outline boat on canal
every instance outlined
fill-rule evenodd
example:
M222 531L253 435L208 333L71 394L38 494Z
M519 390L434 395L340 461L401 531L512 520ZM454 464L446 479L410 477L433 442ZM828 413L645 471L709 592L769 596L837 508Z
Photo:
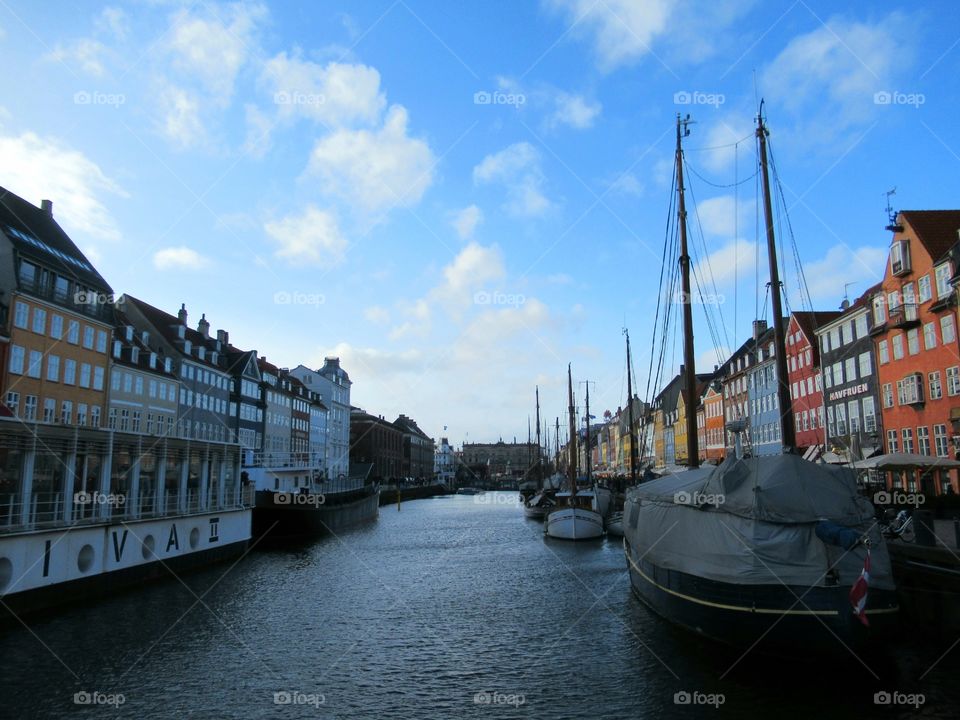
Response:
M744 420L727 424L737 439L735 452L718 466L698 467L696 414L687 412L687 457L691 467L629 489L625 501L624 548L633 590L641 600L662 617L695 633L734 646L782 656L813 655L823 657L873 647L888 640L898 621L899 610L888 549L874 519L874 506L859 493L853 470L813 463L789 452L794 445L793 415L787 373L780 291L771 292L778 394L785 454L751 457L740 441ZM682 142L689 120L677 116L676 172L684 337L684 381L688 399L696 397L689 258L687 251ZM761 103L757 131L771 286L780 289L767 168L766 134Z
M575 410L573 397L571 368L568 364L568 387L570 427L569 490L556 493L557 505L548 512L545 519L545 534L553 538L569 540L588 540L602 537L604 530L603 517L597 508L597 498L592 489L577 491L577 460ZM587 414L589 419L589 408Z

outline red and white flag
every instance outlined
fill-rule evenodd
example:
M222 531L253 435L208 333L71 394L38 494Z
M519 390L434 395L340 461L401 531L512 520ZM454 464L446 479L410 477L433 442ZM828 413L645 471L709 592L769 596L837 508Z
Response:
M870 552L868 548L866 555L863 569L861 574L853 585L850 592L849 597L852 606L853 614L866 626L870 626L865 613L865 609L868 593L868 587L870 572Z

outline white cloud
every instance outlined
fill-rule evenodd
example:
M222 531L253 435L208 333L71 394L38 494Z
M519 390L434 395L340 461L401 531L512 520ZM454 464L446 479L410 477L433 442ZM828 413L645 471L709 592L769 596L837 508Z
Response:
M374 324L384 324L389 322L390 314L384 307L374 305L369 307L364 310L364 317L370 322Z
M495 154L487 155L473 170L474 183L503 183L507 189L508 197L504 208L509 214L519 217L534 217L542 215L550 209L551 203L543 193L544 176L541 169L539 152L527 142L520 142L509 146Z
M169 141L180 149L184 149L202 143L206 137L206 132L200 117L200 105L198 99L190 92L182 88L171 85L165 88L160 95L163 112L163 116L159 121L159 128L161 132Z
M130 29L129 19L126 13L122 8L114 7L105 7L95 21L95 26L97 30L110 34L119 41L124 41L128 37Z
M646 0L639 2L632 0L605 0L601 3L594 0L548 0L547 4L562 11L574 33L580 35L591 34L599 64L603 68L609 70L621 65L632 63L648 53L655 38L666 30L669 18L675 4L674 0Z
M755 215L755 200L736 199L733 195L725 195L704 200L696 204L696 215L691 215L691 223L699 220L705 234L727 238L731 238L748 227L752 227Z
M634 174L627 172L617 174L608 183L611 193L624 196L641 197L644 191L644 186Z
M261 74L261 82L268 87L280 118L306 117L332 127L346 126L356 124L373 125L378 121L386 104L386 99L380 88L380 73L367 65L331 62L324 66L295 57L290 57L283 51L266 63Z
M575 129L586 129L592 127L596 118L600 115L603 106L598 102L591 102L579 95L575 95L559 91L554 98L554 110L547 120L547 124L550 128L565 125Z
M760 74L760 86L765 96L782 112L794 117L799 135L807 135L809 141L820 144L854 125L866 124L878 109L873 100L874 92L910 89L897 86L897 81L911 65L916 34L911 20L901 13L893 13L872 23L853 21L835 16L811 32L795 37Z
M466 240L472 238L475 229L483 220L483 212L475 205L471 205L457 212L452 222L452 224L461 239Z
M373 212L385 211L397 206L408 207L417 204L433 180L434 155L425 141L407 136L408 117L405 108L399 105L390 106L382 128L375 131L341 129L318 141L311 154L307 172L319 180L322 191L341 198L359 211Z
M356 347L343 341L331 349L318 354L312 365L318 367L323 365L323 359L328 356L339 357L343 367L349 368L351 375L365 376L372 379L380 377L393 377L399 373L413 373L422 372L425 367L425 359L422 352L414 349L395 352L369 347Z
M69 233L78 232L95 239L118 240L121 233L102 199L103 194L127 197L127 193L104 173L94 161L54 139L46 139L29 132L16 136L0 136L0 176L5 187L37 205L42 198L51 199L54 203L54 214Z
M844 244L831 246L822 258L811 262L805 262L803 268L808 289L813 303L827 304L831 307L837 307L844 296L844 284L855 283L849 291L852 300L872 285L882 280L888 249L883 247L866 247L852 248Z
M734 162L737 162L740 172L744 177L751 174L755 160L754 141L752 137L754 126L750 124L742 117L728 116L714 122L696 145L706 149L688 153L688 158L695 166L699 164L711 172L720 173L733 169Z
M198 270L206 267L209 263L208 259L190 248L183 246L165 248L153 254L153 264L157 270Z
M58 45L46 57L51 60L59 62L71 68L77 68L83 72L95 77L101 77L104 73L104 56L107 52L107 48L99 41L89 38L82 38L65 45Z
M756 266L757 245L754 241L742 240L736 241L731 241L710 254L706 260L701 259L696 266L696 275L700 278L700 282L705 285L703 291L709 294L713 292L712 287L713 283L720 287L727 287L736 282L738 287L748 279L752 285Z
M276 255L293 263L305 263L322 267L332 267L343 261L348 245L347 241L340 232L336 218L331 212L321 210L310 204L301 216L289 216L281 220L265 223L264 229L274 242L279 245Z
M193 13L187 9L182 9L173 15L166 45L173 58L173 66L186 75L199 81L217 104L226 105L232 96L237 76L241 69L257 50L255 39L257 27L267 16L266 8L259 4L236 3L222 6L208 6L210 11Z

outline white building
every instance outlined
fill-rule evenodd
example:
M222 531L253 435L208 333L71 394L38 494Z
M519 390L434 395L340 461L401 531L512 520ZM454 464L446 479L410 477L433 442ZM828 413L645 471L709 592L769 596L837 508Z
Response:
M349 476L350 418L350 388L352 384L347 373L340 366L340 358L326 357L324 366L318 370L312 370L303 365L298 366L289 372L308 388L319 393L328 410L327 423L327 450L329 477Z
M443 437L438 445L436 445L434 460L434 470L436 481L449 487L453 485L456 472L456 463L454 449L449 443L447 438Z

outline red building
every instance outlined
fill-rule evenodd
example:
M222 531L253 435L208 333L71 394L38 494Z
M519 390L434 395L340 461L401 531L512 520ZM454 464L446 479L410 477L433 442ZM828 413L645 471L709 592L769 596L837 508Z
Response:
M955 458L956 450L950 436L958 434L960 415L960 348L957 338L957 302L951 280L958 265L960 210L945 211L901 211L889 228L893 235L881 293L873 300L874 329L886 452L904 452ZM908 475L901 480L905 490L931 495L958 491L956 472L935 469L918 476Z
M787 329L786 354L789 384L791 389L792 407L795 416L796 446L802 453L811 448L823 448L825 442L823 401L819 346L815 332L821 326L832 321L841 314L837 311L808 312L804 311L791 314Z

